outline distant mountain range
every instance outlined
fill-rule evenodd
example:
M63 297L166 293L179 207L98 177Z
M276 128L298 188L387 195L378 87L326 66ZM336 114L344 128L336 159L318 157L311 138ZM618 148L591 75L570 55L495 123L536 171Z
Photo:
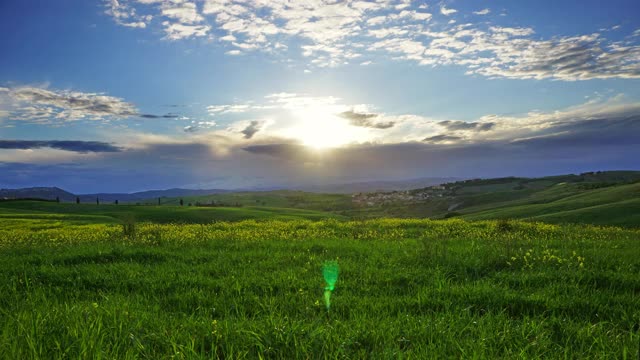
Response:
M229 192L229 190L216 189L200 190L174 188L165 190L154 190L131 193L108 193L86 194L74 194L56 187L30 187L32 188L10 189L0 189L0 199L21 199L28 198L33 199L56 200L57 197L63 202L75 202L78 196L81 202L95 202L97 198L102 202L113 202L117 200L120 202L135 202L161 198L171 198L185 196L199 196Z
M35 199L54 200L58 198L63 202L75 202L78 196L83 203L95 202L97 198L104 202L140 202L162 198L170 198L208 195L244 191L268 190L266 189L237 189L233 190L223 189L189 189L175 188L164 190L153 190L130 193L107 193L85 194L75 194L56 187L32 187L16 189L0 189L0 199L23 199L28 198ZM455 181L460 179L448 177L449 178L424 178L394 181L377 181L322 185L302 187L296 189L310 192L327 193L337 193L344 194L364 192L404 190L425 187Z

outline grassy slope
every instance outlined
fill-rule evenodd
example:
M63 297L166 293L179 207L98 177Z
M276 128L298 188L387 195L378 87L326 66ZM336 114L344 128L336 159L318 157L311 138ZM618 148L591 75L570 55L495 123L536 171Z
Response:
M288 208L301 208L310 210L329 211L336 211L351 208L351 196L343 194L328 194L304 192L300 191L280 190L276 191L244 192L207 195L206 196L184 197L182 198L185 203L194 203L199 202L203 204L209 204L213 201L220 203L233 205L238 204L245 206L254 206L258 205L262 206ZM166 198L161 200L161 204L178 205L180 198Z
M441 218L450 212L450 205L457 205L453 211L467 219L488 219L515 218L556 223L578 223L635 227L640 227L638 199L640 200L639 182L640 172L628 171L616 171L597 174L556 176L536 179L510 178L479 180L457 184L451 195L417 204L393 204L375 207L368 207L344 213L355 217L372 218L383 216L400 217L424 217ZM628 184L633 181L637 183Z
M464 218L473 219L520 218L538 220L549 222L571 222L590 223L606 225L640 226L640 183L621 185L598 189L582 191L568 184L555 186L525 199L509 203L494 204L490 209L470 208L464 210Z
M327 217L362 219L386 217L413 218L442 218L452 211L469 219L517 218L539 220L552 223L569 222L639 227L637 202L633 199L639 199L638 184L620 184L640 180L640 172L628 171L613 171L596 174L568 175L532 179L526 178L509 178L478 180L456 183L451 195L419 203L400 203L375 206L357 206L351 202L351 196L342 194L319 194L297 191L279 191L247 192L190 197L183 197L184 204L200 202L207 205L213 202L234 205L239 204L243 207L179 207L179 198L161 198L162 206L155 206L157 199L148 199L151 206L111 205L103 206L41 203L35 202L20 204L0 203L0 217L10 217L14 215L2 215L2 208L7 208L9 213L35 211L32 217L62 214L77 216L77 221L87 221L106 222L105 217L120 219L132 216L139 220L165 223L174 221L206 223L215 220L268 219L268 218L291 219L297 218L316 219ZM93 220L86 216L100 216Z
M247 219L280 219L284 220L303 219L317 220L327 218L340 218L340 216L318 211L309 210L265 207L230 207L200 208L184 206L148 206L126 205L105 205L75 204L34 201L13 201L9 202L0 202L0 218L56 218L79 221L110 222L134 218L137 221L146 221L160 223L178 222L191 223L208 223L214 221L235 221Z
M50 220L31 220L31 228L0 228L0 358L15 359L48 358L143 358L154 359L185 358L272 358L276 359L343 358L630 358L637 357L640 335L634 328L640 319L640 248L638 231L604 228L517 223L501 226L494 222L379 220L364 222L309 221L220 223L207 225L141 225L135 238L122 237L120 225L50 225ZM322 262L338 259L341 270L329 315L323 306Z

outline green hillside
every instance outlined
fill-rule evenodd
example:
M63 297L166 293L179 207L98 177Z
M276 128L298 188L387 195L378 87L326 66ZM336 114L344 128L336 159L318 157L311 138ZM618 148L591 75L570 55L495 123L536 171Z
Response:
M575 223L640 227L640 171L610 171L537 178L520 178L514 177L465 180L434 187L404 191L347 195L343 194L324 194L285 190L227 193L176 198L147 199L142 205L82 204L35 201L0 201L0 218L43 218L60 217L78 222L110 222L128 219L161 223L175 222L194 223L208 223L214 221L236 221L246 219L308 219L313 220L327 218L346 219L403 218L431 218L435 219L458 217L473 220L500 219L508 218L541 221L552 223Z
M298 219L317 220L329 218L341 219L339 215L313 210L267 207L211 207L177 206L116 205L98 205L61 203L42 201L8 201L0 203L0 219L56 219L80 222L106 223L132 219L136 221L143 221L159 223L209 223L215 221L236 221L250 219L267 219L290 220Z
M185 204L189 203L202 205L237 206L235 205L248 206L262 206L284 208L300 208L309 210L330 211L339 211L353 207L351 206L351 196L343 194L330 194L285 190L278 190L274 191L261 191L247 192L225 193L200 196L196 196L177 198L161 198L160 200L162 205L178 205L181 198Z
M640 227L640 205L640 171L611 171L604 172L536 178L506 178L469 180L446 184L440 187L417 189L406 192L379 193L366 195L360 206L343 213L356 218L396 217L407 218L440 218L460 216L470 220L511 218L560 223L564 222L633 227Z
M568 184L559 184L526 198L511 202L494 204L491 208L472 207L463 210L463 217L471 220L508 218L521 219L530 219L554 223L563 222L589 223L603 225L640 226L640 183L635 183L590 190L582 190Z

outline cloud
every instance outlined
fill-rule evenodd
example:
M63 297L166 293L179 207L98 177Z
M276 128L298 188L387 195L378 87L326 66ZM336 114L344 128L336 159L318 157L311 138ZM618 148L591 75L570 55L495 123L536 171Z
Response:
M137 115L138 117L150 119L160 119L162 118L167 119L176 118L180 118L180 115L176 114L169 113L169 114L160 115L148 114L141 114Z
M13 110L10 117L17 120L27 120L42 121L54 119L68 121L86 119L102 119L106 117L117 118L123 118L137 115L137 110L133 105L118 98L96 93L86 93L70 91L51 90L33 87L19 87L10 89L6 94L7 102L13 105Z
M306 161L312 154L308 147L299 144L285 143L279 143L275 144L252 145L242 148L246 151L255 154L272 156L273 157L291 160L299 160Z
M412 62L426 66L461 66L467 69L466 74L498 78L529 79L552 79L568 81L615 78L640 78L640 38L637 30L622 40L609 40L596 33L566 35L536 36L532 27L510 27L492 22L465 23L458 25L458 20L466 16L441 4L440 13L451 18L448 22L431 22L432 14L425 12L426 7L399 0L333 2L315 1L302 2L202 0L201 10L195 1L179 0L110 0L107 13L120 25L135 24L150 24L151 18L159 18L167 40L175 40L216 35L226 55L233 56L259 51L286 62L302 62L305 69L343 66L365 57L372 60L357 62L363 64L382 58ZM138 15L137 9L153 12L148 19ZM476 15L490 14L489 8L471 12Z
M143 134L116 133L119 144L97 143L120 150L99 152L100 146L89 146L90 142L79 144L67 144L45 141L3 140L0 153L0 186L60 186L91 191L133 191L153 187L158 188L183 187L188 185L233 188L247 186L296 188L309 184L351 182L372 179L402 179L424 176L491 177L504 176L531 176L613 169L634 169L640 166L637 155L640 144L640 104L626 102L622 97L594 100L580 105L548 112L532 112L516 116L487 115L467 124L461 121L432 119L415 115L394 116L398 124L384 133L395 132L378 140L318 151L302 145L295 139L274 136L271 124L258 139L239 139L236 131L199 131L181 138ZM292 99L296 94L279 94L271 99ZM494 123L490 130L480 131L481 123ZM358 107L353 113L368 114ZM90 154L80 154L74 151L86 151ZM32 152L27 149L41 149Z
M446 8L447 7L443 5L440 7L440 11L442 15L448 16L454 14L454 13L459 12L458 11L454 9Z
M105 0L106 9L104 14L111 16L118 25L134 28L146 28L147 24L152 20L153 16L149 15L143 16L138 15L135 8L131 7L125 2L117 0Z
M480 131L488 131L492 129L496 124L492 122L485 122L481 123L477 122L466 122L462 121L445 120L437 123L442 126L451 131L461 130Z
M440 134L442 135L437 135L428 137L422 140L425 142L432 143L458 142L457 141L464 139L462 137L450 135Z
M109 143L93 141L79 141L57 140L40 141L22 140L0 140L0 149L12 149L27 150L45 148L49 148L74 152L81 153L96 152L94 153L109 152L119 152L123 150L121 148Z
M251 139L256 133L260 131L263 124L262 122L255 120L250 122L250 124L245 127L242 131L240 131L244 136L245 139Z
M48 124L64 121L121 119L133 117L152 119L161 119L178 118L179 114L166 114L162 115L146 114L141 114L134 105L119 98L98 93L88 93L76 91L48 89L39 87L25 86L9 88L0 92L0 112L5 112L7 119Z
M162 7L161 14L164 16L177 21L182 24L192 24L201 22L205 19L199 14L195 3L184 1L179 1L177 2L163 2Z
M228 105L212 105L207 107L207 110L210 115L219 115L233 113L243 113L257 108L249 104L230 104Z
M165 34L165 39L172 40L178 40L193 37L202 37L207 35L211 29L211 27L207 25L191 25L179 23L174 23L167 21L162 23L164 27Z
M490 9L486 8L483 9L478 11L473 12L473 14L478 15L486 15L490 13Z
M392 127L395 125L395 121L377 122L372 120L379 116L377 114L365 113L361 113L350 110L343 112L338 115L343 118L348 119L350 124L354 126L365 127L369 128L382 129L387 129Z
M193 120L192 122L191 120L191 125L185 126L183 129L184 132L190 133L194 133L204 129L209 129L214 127L218 124L214 121L197 121Z

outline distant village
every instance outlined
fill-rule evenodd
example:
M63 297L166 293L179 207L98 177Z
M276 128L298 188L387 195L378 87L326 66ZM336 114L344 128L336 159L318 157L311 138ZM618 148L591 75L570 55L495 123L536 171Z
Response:
M397 203L408 203L423 202L435 198L441 198L455 195L453 191L455 184L442 184L419 189L400 191L384 192L362 193L352 194L352 200L354 204L362 206L376 206Z

